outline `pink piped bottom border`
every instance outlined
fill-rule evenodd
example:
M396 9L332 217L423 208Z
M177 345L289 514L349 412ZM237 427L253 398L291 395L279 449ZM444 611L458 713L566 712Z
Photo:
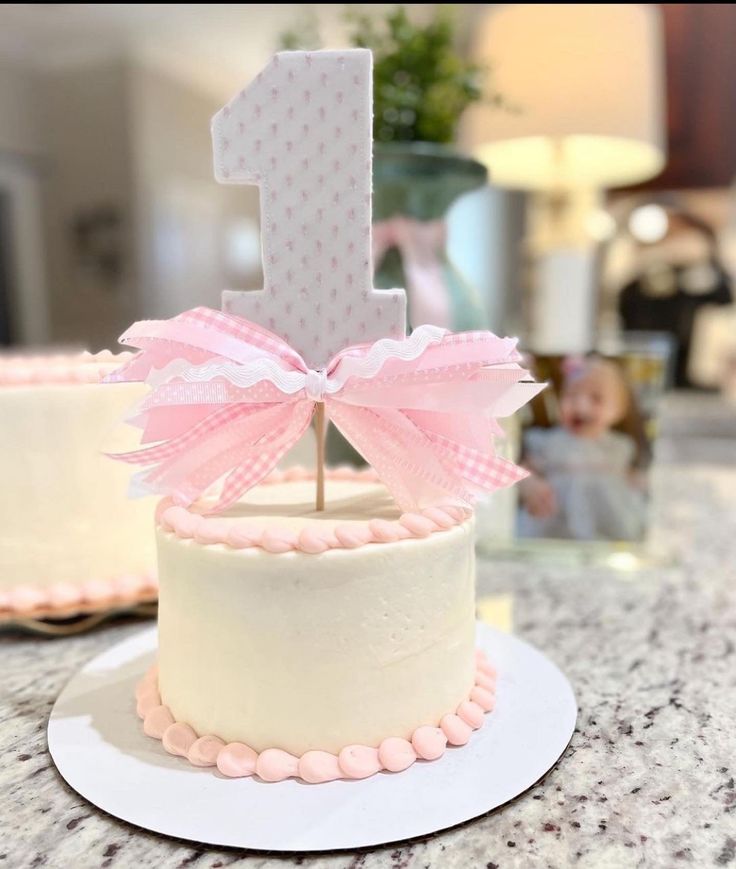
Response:
M475 683L467 699L461 702L455 711L445 714L436 727L425 725L416 729L409 740L399 737L387 737L377 748L360 745L348 745L338 755L318 750L309 751L299 757L277 748L269 748L259 753L242 742L226 743L215 735L198 735L188 724L175 721L168 707L162 704L158 688L158 673L155 664L136 687L137 714L143 721L145 735L161 740L166 751L185 758L196 767L215 767L222 775L232 778L255 776L266 782L278 782L292 777L310 783L319 783L341 779L364 779L380 771L401 772L418 760L434 761L444 754L448 745L459 746L466 744L474 731L483 726L486 713L493 711L495 704L496 672L481 650L476 650Z
M151 573L137 574L122 574L102 579L76 583L61 582L46 586L38 586L28 583L0 589L0 623L21 619L35 619L62 618L101 611L115 607L121 607L156 601L158 596L158 583L155 574Z

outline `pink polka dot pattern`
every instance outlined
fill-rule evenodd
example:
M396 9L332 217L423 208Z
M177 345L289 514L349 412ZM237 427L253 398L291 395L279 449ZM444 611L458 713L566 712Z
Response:
M369 50L358 49L342 51L296 52L277 54L258 76L214 117L212 126L215 172L218 182L256 184L261 188L264 290L249 292L224 292L223 309L268 327L290 342L312 368L322 368L337 351L352 344L374 341L382 337L403 337L405 328L405 297L404 290L374 291L371 266L372 60Z
M438 760L446 751L448 746L463 746L484 723L484 713L494 708L495 693L479 686L477 678L490 668L482 651L476 650L476 681L469 698L460 703L456 711L443 716L438 726L423 725L415 729L410 738L388 737L377 747L358 745L345 746L337 755L322 750L309 750L299 758L279 748L268 748L259 753L242 742L227 743L213 735L198 736L188 724L174 721L169 709L160 702L157 670L155 666L148 671L136 688L137 709L147 735L161 740L167 753L183 757L195 766L214 766L223 775L233 778L254 775L266 782L279 782L293 777L314 784L342 779L363 779L382 771L399 773L417 762Z

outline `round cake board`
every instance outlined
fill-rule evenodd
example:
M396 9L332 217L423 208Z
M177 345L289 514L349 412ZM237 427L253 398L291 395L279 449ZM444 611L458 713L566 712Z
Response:
M157 640L155 627L114 646L85 665L63 689L51 712L48 728L48 747L60 774L72 788L95 806L129 823L162 834L213 845L290 852L361 848L427 835L487 813L528 790L554 766L569 743L578 713L572 688L562 672L538 650L516 638L479 623L478 643L498 669L497 706L466 746L449 749L439 761L417 762L405 772L394 774L383 772L364 780L310 785L294 780L269 784L253 778L227 779L212 769L195 768L182 758L166 754L160 741L145 736L134 709L134 687L155 658Z

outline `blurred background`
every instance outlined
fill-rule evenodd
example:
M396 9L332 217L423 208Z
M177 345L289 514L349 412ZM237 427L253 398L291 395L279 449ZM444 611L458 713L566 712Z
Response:
M648 531L649 471L661 427L660 398L674 387L688 394L668 416L670 430L723 435L723 455L731 454L736 389L736 121L731 94L736 74L736 6L685 4L280 4L3 4L0 8L0 347L17 353L40 347L115 348L117 336L135 319L169 317L198 303L219 308L222 289L253 290L262 286L258 188L214 182L209 119L258 73L276 50L368 46L374 52L373 285L407 288L409 328L427 321L453 329L485 328L519 337L535 375L551 384L520 420L510 422L504 449L536 473L530 482L496 499L480 534L494 540L522 537L641 541ZM331 428L327 454L332 461L360 460ZM616 365L590 362L594 352Z
M371 45L376 53L374 198L376 286L408 286L412 321L430 319L455 328L487 326L498 332L519 334L526 349L552 359L598 348L615 354L632 348L667 369L656 374L680 386L736 394L736 318L732 285L736 263L736 118L729 93L736 74L736 7L719 4L410 5L268 4L3 4L0 8L0 345L110 347L132 319L169 316L197 303L219 307L221 289L257 289L261 280L258 189L216 184L213 178L209 120L279 49Z
M553 379L564 357L596 350L628 358L645 404L651 391L671 385L736 395L736 321L733 281L736 264L736 116L732 110L731 83L736 77L736 6L686 4L421 4L397 5L270 4L5 4L0 7L0 345L17 348L48 346L114 347L117 336L135 318L170 316L197 303L219 307L222 289L254 289L261 285L258 189L218 184L213 179L209 120L280 49L369 45L375 54L374 261L377 287L407 287L410 324L430 321L458 329L482 327L517 335Z

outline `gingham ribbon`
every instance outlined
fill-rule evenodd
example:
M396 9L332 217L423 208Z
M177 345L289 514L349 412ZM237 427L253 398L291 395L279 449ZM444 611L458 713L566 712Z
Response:
M421 326L404 340L383 339L371 345L356 345L340 351L322 371L310 370L297 352L276 335L238 316L199 307L169 320L136 322L119 340L141 352L106 379L112 382L145 380L153 387L129 420L143 429L141 449L113 456L122 461L146 466L134 479L136 492L166 494L187 506L217 484L220 490L213 511L223 510L263 479L305 432L318 401L323 401L329 418L378 473L402 509L417 509L444 502L473 503L482 494L514 484L527 472L494 453L494 437L501 433L495 418L511 414L541 389L520 365L515 340L483 332L451 333L433 326Z

